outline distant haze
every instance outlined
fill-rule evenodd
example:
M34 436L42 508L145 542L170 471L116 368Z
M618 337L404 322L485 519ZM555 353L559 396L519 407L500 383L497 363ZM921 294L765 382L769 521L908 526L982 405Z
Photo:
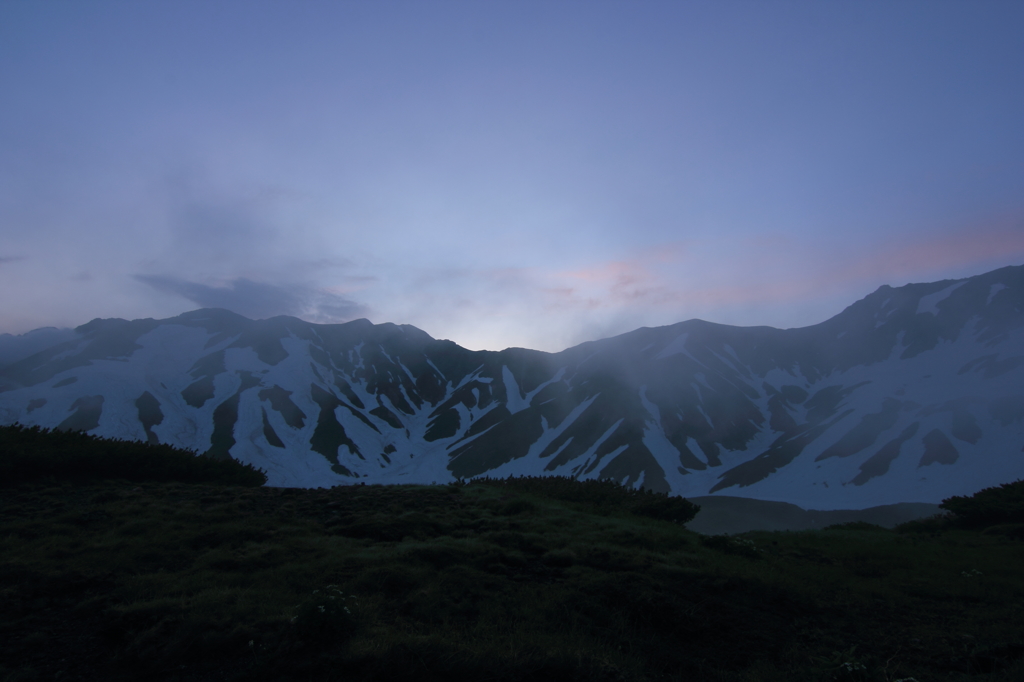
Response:
M474 350L517 346L554 351L588 340L694 318L735 325L804 326L820 322L881 286L966 277L1024 260L1024 3L1014 2L516 2L0 2L0 333L79 325L95 317L166 318L201 307L223 307L254 319L287 314L321 324L355 319L410 324Z

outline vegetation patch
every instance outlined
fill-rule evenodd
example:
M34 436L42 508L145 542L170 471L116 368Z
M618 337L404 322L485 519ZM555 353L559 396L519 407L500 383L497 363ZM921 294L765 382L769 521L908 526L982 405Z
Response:
M604 479L600 480L594 479L581 481L565 476L525 476L502 479L480 478L473 479L474 484L491 486L520 493L530 493L556 500L575 504L597 513L626 512L646 517L684 524L693 519L700 507L683 498L655 492L648 489L635 489L622 486L612 480ZM508 509L519 509L522 503L518 504Z
M951 523L908 524L893 531L866 524L848 524L817 531L748 533L736 536L700 536L681 525L694 505L609 483L529 478L478 481L441 486L349 486L309 491L169 477L155 464L137 469L155 474L135 480L101 468L88 475L26 474L0 490L0 681L18 680L496 680L791 682L870 681L1008 682L1024 679L1024 646L1018 625L1024 598L1024 543L1004 533L987 533ZM16 428L4 434L34 439L60 463L101 460L101 440ZM139 458L153 456L149 446L135 444Z
M969 497L955 496L942 501L940 507L952 513L954 517L952 521L957 525L970 528L981 528L1004 524L1024 524L1024 480L1017 481L982 490Z
M169 445L101 438L72 430L53 430L16 425L0 426L0 487L39 481L80 481L84 480L167 481L229 485L262 486L267 482L266 474L250 465L244 465L229 458L218 460L197 455L194 451L180 449Z

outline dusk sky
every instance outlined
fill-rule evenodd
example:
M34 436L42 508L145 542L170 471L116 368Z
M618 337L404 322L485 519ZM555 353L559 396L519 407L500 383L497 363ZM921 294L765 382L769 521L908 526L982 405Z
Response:
M695 318L736 325L805 326L823 321L880 286L963 277L1024 262L1024 2L606 2L508 1L426 2L8 1L0 8L0 331L18 334L41 326L76 326L97 317L168 317L201 307L225 307L254 319L286 314L322 323L359 319L410 324L475 350L518 346L555 351L584 341Z

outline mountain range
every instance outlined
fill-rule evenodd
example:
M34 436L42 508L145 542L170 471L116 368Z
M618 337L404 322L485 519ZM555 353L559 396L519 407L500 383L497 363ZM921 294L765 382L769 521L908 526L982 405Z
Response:
M101 436L166 443L255 465L267 471L272 486L316 487L355 483L432 483L483 476L544 475L602 478L687 497L717 495L779 501L822 510L917 502L933 503L1024 477L1024 266L1012 266L970 278L881 288L824 322L804 328L738 327L693 320L589 342L553 354L514 347L501 351L471 351L407 325L373 324L364 319L341 324L312 324L290 316L254 321L223 309L202 309L167 319L96 319L72 330L41 329L20 336L0 335L0 422L82 430Z

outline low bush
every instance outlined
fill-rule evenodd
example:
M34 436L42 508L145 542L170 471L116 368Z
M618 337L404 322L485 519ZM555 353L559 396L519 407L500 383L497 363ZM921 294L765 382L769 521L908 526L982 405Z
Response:
M330 640L336 643L350 638L356 629L356 620L353 612L356 605L355 597L347 594L335 585L329 585L322 589L314 590L311 595L296 607L296 614L290 621L303 641L316 642Z
M953 524L952 515L948 513L940 513L932 516L905 522L896 526L894 530L898 533L939 534L951 528Z
M758 554L759 550L751 539L730 536L726 535L713 535L709 536L702 536L700 541L705 547L729 554L746 557L752 559L759 559L760 555Z
M102 438L76 431L60 431L14 424L0 427L0 485L11 486L38 480L81 480L120 479L135 482L151 481L158 482L206 483L255 487L264 485L268 479L263 471L230 459L217 460L168 445Z
M623 511L641 516L683 524L693 519L701 507L681 497L676 497L646 489L637 489L621 485L615 481L608 479L579 480L564 476L523 476L501 479L481 478L473 479L473 483L501 487L510 491L531 494L580 505L599 511Z
M880 532L888 532L888 529L873 523L862 521L854 521L830 525L825 527L825 530L865 531Z
M943 500L939 507L953 513L955 524L969 528L981 528L1002 524L1024 523L1024 479L1018 481L984 489L969 497L956 496Z
M982 532L987 535L999 535L1019 540L1024 540L1024 523L1018 523L1016 524L999 524L985 528Z

